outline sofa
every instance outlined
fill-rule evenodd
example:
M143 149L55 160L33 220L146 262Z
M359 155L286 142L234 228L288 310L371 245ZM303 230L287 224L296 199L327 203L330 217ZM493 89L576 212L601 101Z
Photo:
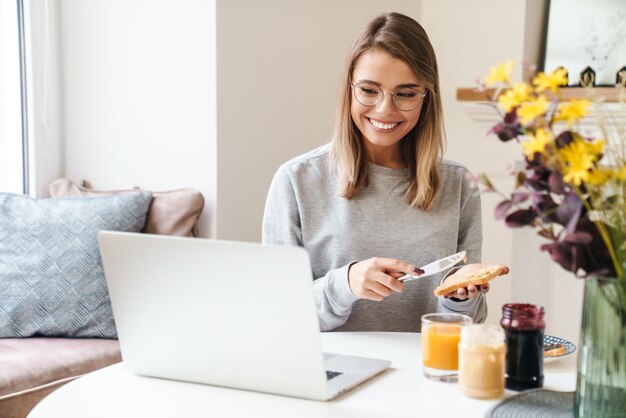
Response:
M195 236L195 226L204 206L204 199L197 190L189 188L155 193L137 188L126 190L101 191L93 189L88 182L78 184L66 179L59 179L50 185L51 198L37 199L26 196L0 193L0 418L24 418L40 400L59 387L85 374L122 360L96 238L101 229L186 236Z

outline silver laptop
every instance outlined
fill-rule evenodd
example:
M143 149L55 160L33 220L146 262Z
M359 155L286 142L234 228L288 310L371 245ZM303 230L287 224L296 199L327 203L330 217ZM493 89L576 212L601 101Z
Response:
M312 289L312 276L308 253L303 248L195 238L187 238L145 234L101 231L98 238L124 363L129 370L136 374L319 400L331 399L388 368L391 361L322 353L318 322Z

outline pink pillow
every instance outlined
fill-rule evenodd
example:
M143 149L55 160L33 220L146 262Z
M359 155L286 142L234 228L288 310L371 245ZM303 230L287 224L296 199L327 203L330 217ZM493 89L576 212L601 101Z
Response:
M204 198L198 190L191 188L185 188L171 191L152 192L153 197L149 209L145 226L142 232L155 234L185 236L196 236L195 225L202 211L204 204ZM101 191L92 189L89 182L83 180L82 185L78 185L67 179L58 179L50 184L49 189L51 197L89 197L122 194L133 194L142 191L138 186L128 190Z

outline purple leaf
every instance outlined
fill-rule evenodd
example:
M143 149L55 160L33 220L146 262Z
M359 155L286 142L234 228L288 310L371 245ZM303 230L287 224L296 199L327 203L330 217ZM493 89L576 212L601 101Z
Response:
M514 108L506 114L503 121L494 126L488 133L493 133L497 135L500 140L505 142L517 137L522 133L522 127L517 116L517 108Z
M553 200L549 194L534 194L533 197L533 208L538 212L540 217L546 222L558 222L558 219L556 215L556 211L558 206Z
M577 225L583 210L582 203L576 193L572 191L564 198L556 212L556 215L560 224L565 226L566 233L570 233L573 232Z
M561 195L565 194L567 192L566 188L566 184L563 180L562 176L559 172L555 171L549 175L548 180L548 184L550 192Z
M504 123L507 125L518 125L519 127L519 120L517 114L517 107L513 107L509 112L507 112L504 118Z
M520 227L525 226L532 225L536 217L536 215L532 210L529 209L525 210L518 210L508 215L505 220L506 225L510 227Z
M511 194L511 199L514 204L518 204L521 203L525 201L529 198L530 194L526 192L515 192Z
M592 235L586 232L573 232L569 234L566 235L563 239L564 242L568 242L569 243L587 245L591 243L592 241Z
M564 131L558 135L555 139L555 141L557 148L562 148L567 146L568 145L574 140L574 136L571 131Z
M512 201L510 200L504 200L497 205L495 209L495 219L498 220L504 219L507 213L512 206Z

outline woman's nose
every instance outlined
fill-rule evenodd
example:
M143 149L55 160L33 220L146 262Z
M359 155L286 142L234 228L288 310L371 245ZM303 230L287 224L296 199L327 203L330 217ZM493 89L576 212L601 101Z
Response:
M383 95L377 106L376 106L379 111L389 112L389 113L394 111L395 109L393 102L393 93L387 92L383 92Z

